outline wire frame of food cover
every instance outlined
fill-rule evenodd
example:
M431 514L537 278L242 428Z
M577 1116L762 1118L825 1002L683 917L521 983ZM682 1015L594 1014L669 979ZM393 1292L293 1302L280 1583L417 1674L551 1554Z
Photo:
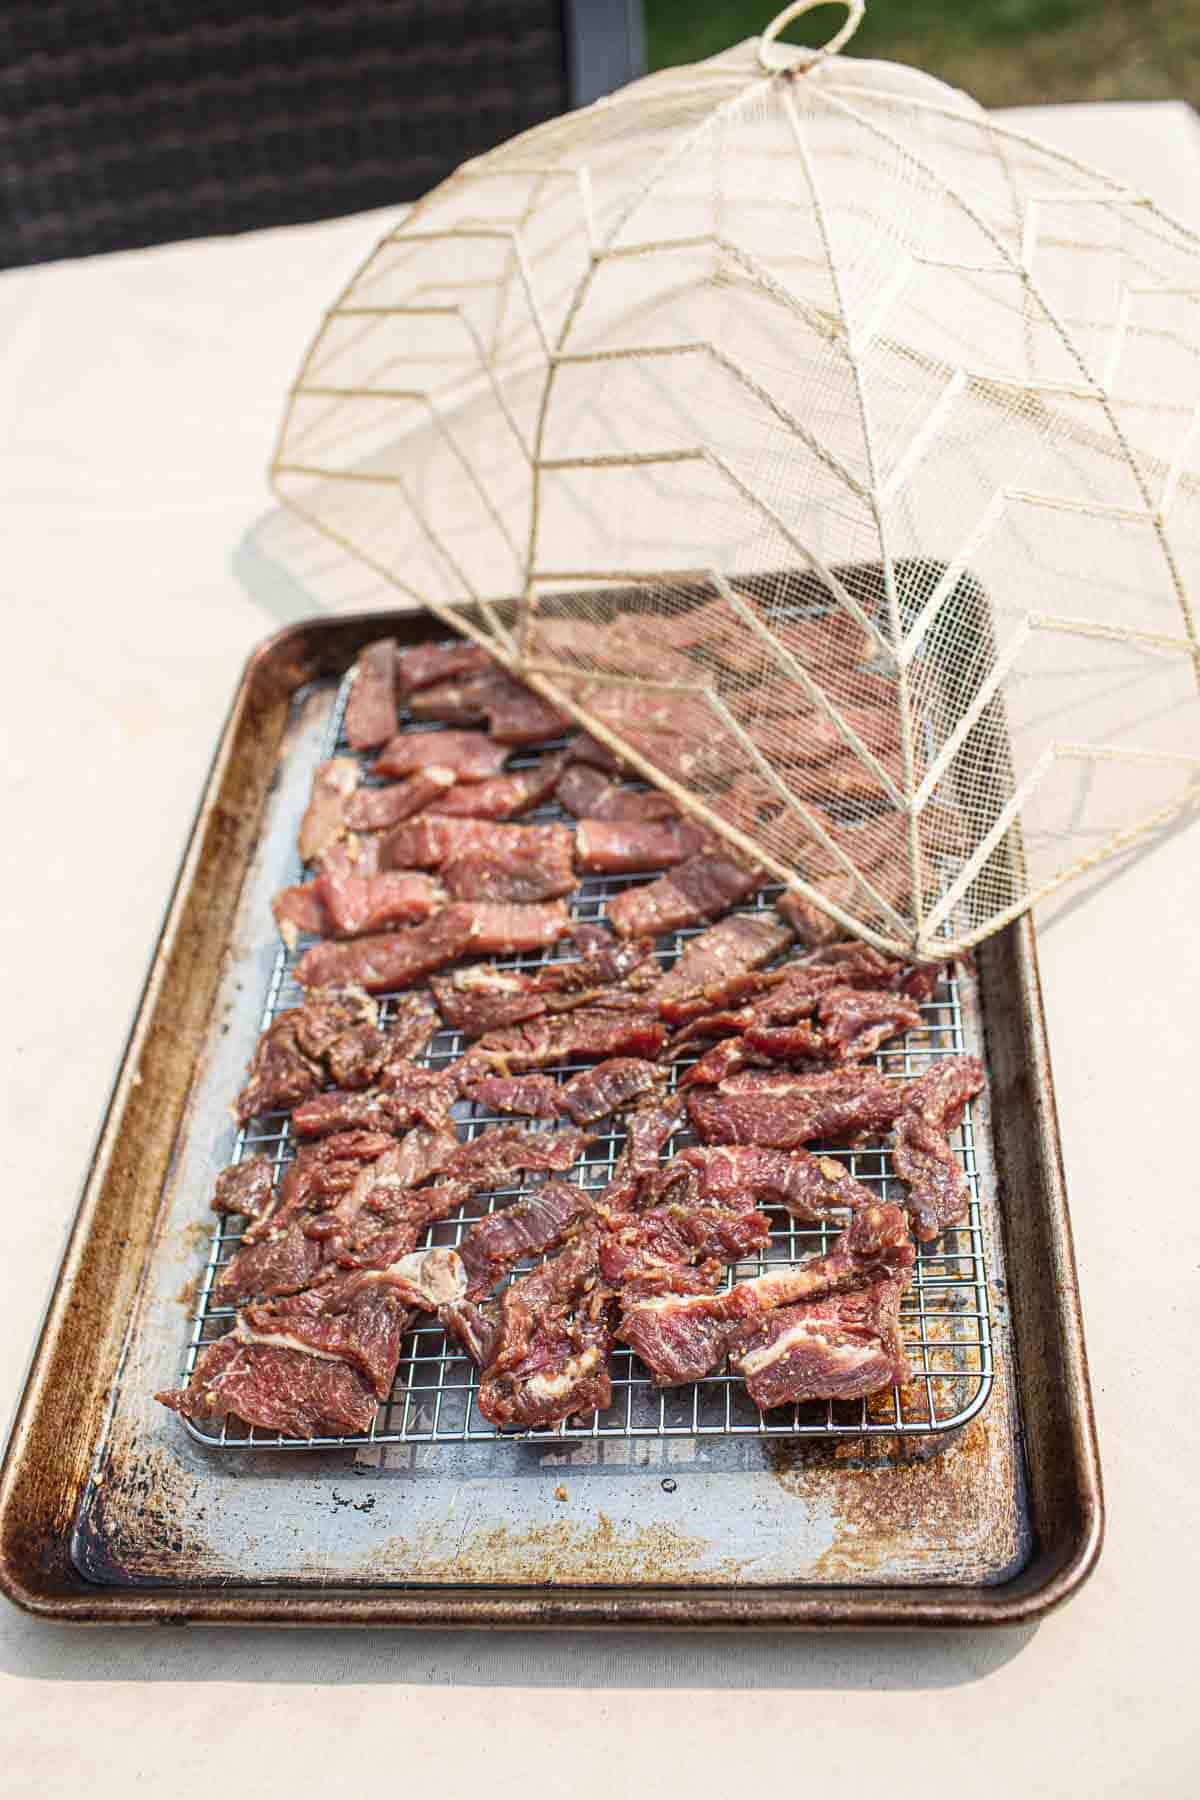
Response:
M789 6L765 34L705 63L661 72L465 164L390 231L327 312L290 395L272 473L280 498L396 590L471 635L835 923L885 949L930 954L968 947L1073 876L1152 837L1200 800L1200 650L1194 606L1200 556L1200 241L1139 192L1044 146L917 70L833 55L862 12L859 4L824 52L782 45L779 31L808 6Z

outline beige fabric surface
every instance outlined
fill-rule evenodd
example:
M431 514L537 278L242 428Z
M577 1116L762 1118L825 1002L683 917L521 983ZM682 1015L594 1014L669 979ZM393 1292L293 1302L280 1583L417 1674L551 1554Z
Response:
M1200 835L1192 831L1042 918L1042 965L1109 1503L1109 1540L1097 1574L1073 1604L1038 1628L981 1636L710 1639L67 1631L0 1609L0 1794L171 1793L331 1794L368 1780L438 1792L724 1795L736 1791L914 1795L1179 1795L1195 1792L1198 1439L1180 1401L1194 1346L1200 1235L1184 1132L1194 1105L1200 987L1194 930ZM16 1397L219 726L247 651L312 601L266 572L254 521L268 508L264 476L281 400L318 313L382 231L386 213L321 225L10 273L0 277L0 489L4 502L3 784L9 871L4 885L6 1252L0 1277L0 1388L10 1409ZM1026 126L1148 188L1197 223L1200 130L1184 106L1111 106L1022 112Z

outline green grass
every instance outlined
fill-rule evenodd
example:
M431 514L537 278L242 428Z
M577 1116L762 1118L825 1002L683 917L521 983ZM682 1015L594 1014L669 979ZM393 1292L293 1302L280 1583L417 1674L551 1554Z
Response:
M1060 101L1184 99L1200 105L1200 0L872 0L849 53L915 64L992 106ZM778 8L764 0L643 0L650 68L705 58L761 30ZM845 16L842 6L828 5L799 20L785 35L792 41L819 43L830 36Z

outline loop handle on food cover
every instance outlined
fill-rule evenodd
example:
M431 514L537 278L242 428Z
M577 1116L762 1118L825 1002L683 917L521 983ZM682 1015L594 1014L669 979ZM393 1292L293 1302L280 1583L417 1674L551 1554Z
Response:
M805 66L837 54L856 32L864 13L864 0L845 0L847 17L842 26L826 44L816 49L783 46L775 48L776 41L783 30L794 21L828 0L794 0L770 22L759 38L757 54L760 67L772 74L797 66L798 60Z

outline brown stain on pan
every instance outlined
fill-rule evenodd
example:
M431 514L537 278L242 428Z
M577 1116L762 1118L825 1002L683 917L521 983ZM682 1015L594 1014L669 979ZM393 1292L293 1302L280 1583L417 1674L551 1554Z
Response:
M388 1565L418 1568L420 1581L432 1583L516 1583L548 1587L580 1585L617 1586L736 1582L741 1563L729 1558L713 1562L707 1540L666 1524L653 1524L623 1531L602 1511L593 1523L583 1525L559 1518L537 1527L515 1529L498 1523L467 1532L448 1555L441 1532L389 1539L382 1554ZM381 1554L374 1552L371 1561L377 1566Z
M1029 1547L1012 1473L999 1465L1009 1461L1009 1449L983 1416L968 1423L951 1443L925 1455L914 1443L880 1438L830 1448L782 1442L769 1448L768 1461L773 1477L786 1494L830 1518L833 1539L812 1565L811 1579L829 1583L903 1579L905 1572L917 1574L930 1559L944 1560L947 1544L959 1550L963 1575L971 1573L977 1548L987 1544L991 1561L1001 1549L1004 1575L1013 1573L1027 1559Z

